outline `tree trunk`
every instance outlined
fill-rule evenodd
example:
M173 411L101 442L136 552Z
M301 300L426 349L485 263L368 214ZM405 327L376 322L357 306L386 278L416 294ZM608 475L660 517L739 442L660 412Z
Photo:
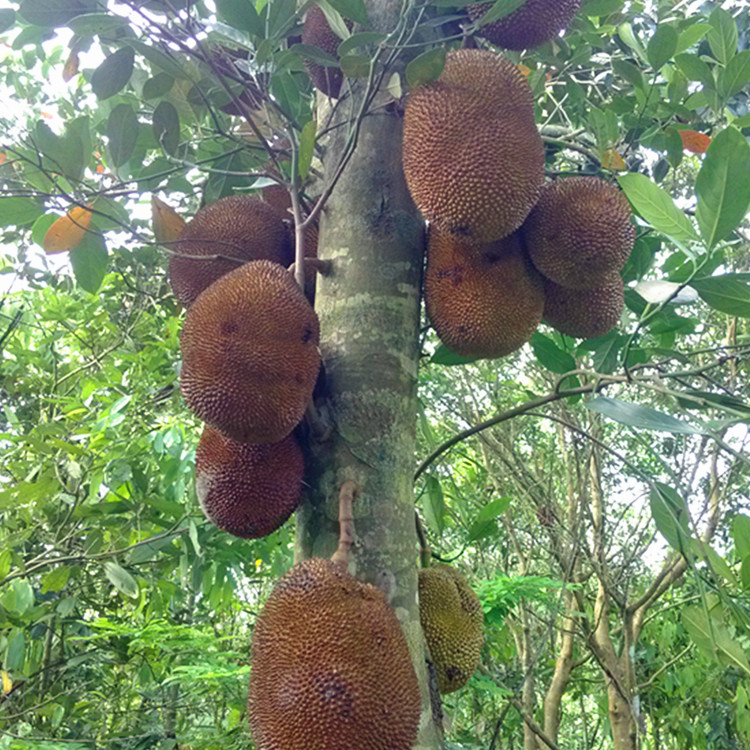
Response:
M424 245L423 223L407 192L401 164L402 117L380 96L362 120L356 149L326 204L320 226L319 258L332 262L330 275L318 279L316 306L321 325L321 351L326 380L315 405L331 434L311 446L313 470L307 501L298 513L296 559L331 555L336 546L338 489L347 478L355 481L360 489L354 507L356 538L350 570L359 578L374 584L386 593L403 626L422 690L423 710L416 750L433 750L442 747L438 701L433 712L417 598L417 541L415 529L413 485L421 271ZM353 96L339 103L333 112L331 133L324 143L325 179L330 179L351 134L351 117L358 111L364 86L355 83ZM371 24L386 31L394 27L401 5L390 0L368 4Z

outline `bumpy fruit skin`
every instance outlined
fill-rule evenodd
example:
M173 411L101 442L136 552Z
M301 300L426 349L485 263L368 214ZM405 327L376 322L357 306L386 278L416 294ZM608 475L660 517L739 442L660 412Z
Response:
M487 242L502 238L520 226L538 198L544 179L544 148L535 124L533 98L528 82L512 62L489 51L464 49L448 53L443 74L435 81L416 88L411 92L405 111L403 150L404 171L412 198L426 219L453 234Z
M555 181L546 185L538 202L523 225L522 231L527 251L537 269L547 278L560 285L570 289L594 289L602 286L621 270L632 250L635 237L635 228L630 222L631 209L626 198L617 188L601 179L593 177L575 177Z
M324 13L317 4L311 6L307 12L302 32L302 44L314 46L337 58L337 49L342 41L330 27ZM343 74L338 67L325 66L310 60L305 59L304 65L312 82L316 89L333 98L338 98L343 80Z
M581 0L527 0L524 4L508 15L480 28L478 34L492 43L503 48L513 50L531 49L553 39L569 24L580 8ZM478 20L492 7L492 3L481 3L468 6L468 12L473 22Z
M189 307L203 290L225 274L237 268L239 264L231 260L206 259L206 256L222 256L238 259L242 262L265 259L287 266L293 261L293 243L288 227L284 222L285 214L254 196L228 196L202 208L186 226L177 241L169 246L178 254L170 258L168 275L175 296L185 307ZM181 256L195 256L195 260Z
M267 536L284 524L301 500L305 466L303 452L294 435L289 435L277 444L251 445L234 442L210 427L205 427L196 450L196 491L199 502L206 517L220 529L240 538L258 538Z
M467 682L478 666L484 641L482 629L483 615L480 601L464 576L450 566L443 564L419 571L419 590L420 618L426 641L437 672L439 691L444 694L458 690Z
M319 321L313 309L286 269L269 261L251 261L220 278L200 295L188 310L181 337L182 360L181 391L189 408L201 419L230 438L242 443L259 444L279 442L298 424L311 397L320 365L319 344Z
M545 301L543 320L550 325L566 335L577 338L596 338L604 335L610 331L619 323L624 305L624 286L621 276L617 275L600 288L588 290L572 290L557 285L550 281L545 281Z
M466 357L493 358L509 355L529 340L540 323L544 304L542 280L524 253L517 232L496 242L482 245L431 227L425 281L425 303L428 316L441 340L454 352Z
M256 622L253 634L248 709L250 728L258 750L411 750L416 737L421 703L419 687L403 632L393 610L379 589L355 579L341 567L328 560L313 558L296 565L278 582Z

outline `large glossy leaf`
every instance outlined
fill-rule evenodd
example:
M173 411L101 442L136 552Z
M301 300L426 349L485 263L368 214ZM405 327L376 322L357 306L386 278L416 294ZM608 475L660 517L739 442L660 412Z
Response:
M713 308L730 315L742 317L750 317L750 274L727 274L694 280L691 285L695 288L702 299Z
M688 217L677 207L669 194L645 176L641 174L631 173L620 176L618 179L628 199L639 214L659 232L683 242L689 242L697 239L696 233Z
M99 99L106 99L114 95L124 88L132 75L134 64L134 51L132 47L124 46L106 58L96 69L91 76L91 85L94 92Z
M134 598L138 596L139 592L139 588L137 583L133 577L122 567L113 561L106 561L103 565L106 576L110 581L120 592L129 597Z
M707 616L705 610L699 606L690 605L685 607L682 612L682 621L692 640L705 655L716 660L719 664L736 668L750 676L750 665L746 654L739 642L732 638L728 630L718 617L711 614Z
M678 33L673 26L666 24L660 24L651 38L647 48L647 54L649 62L655 70L660 70L663 65L675 54L678 42Z
M701 169L696 179L696 191L698 198L696 215L702 236L708 248L712 248L740 224L747 212L750 205L750 181L747 176L750 172L750 146L743 135L736 128L729 127L714 137L708 149Z
M163 101L155 108L153 116L153 130L154 136L167 154L175 154L180 141L180 126L179 115L174 105L167 101Z
M444 498L440 482L434 475L428 475L425 480L425 494L423 504L426 521L435 534L441 535L444 528L444 519L445 507Z
M477 358L465 357L454 352L441 343L440 345L429 361L435 364L446 365L460 365L470 363L476 361Z
M676 434L700 434L701 430L689 423L649 407L604 396L598 396L592 400L587 402L585 407L623 424L637 428Z
M478 24L480 27L493 22L508 15L521 6L526 0L495 0L494 4L488 8L487 12L479 19Z
M75 17L87 13L96 12L98 4L96 0L23 0L19 9L20 14L29 22L36 25L50 27L62 26Z
M116 106L110 113L107 124L107 132L110 161L113 167L118 167L125 163L133 153L138 138L138 123L137 116L130 104L123 103Z
M234 28L256 35L262 35L263 31L263 23L256 10L253 0L216 0L216 7L219 18Z
M552 372L559 373L565 373L576 369L576 362L572 355L562 349L549 337L536 331L531 340L531 345L537 359L541 365Z
M726 65L737 51L738 33L736 25L731 13L717 6L709 17L710 28L707 33L707 39L714 57L721 63Z
M71 250L69 255L75 278L78 284L87 291L93 294L99 290L108 266L108 258L106 246L104 239L100 234L93 232L87 232L78 246Z
M750 81L750 50L744 50L733 57L719 75L719 91L722 96L728 98L740 92Z
M444 47L439 47L423 53L410 62L406 65L405 75L408 83L412 88L429 82L438 78L444 69L446 56L446 51Z
M0 197L0 226L25 226L34 222L40 215L42 211L42 205L37 199L17 197Z
M739 514L734 517L732 524L732 534L735 545L735 551L740 559L750 558L750 516Z
M672 548L684 554L689 554L691 535L689 510L683 497L674 489L660 482L655 482L650 493L650 506L653 519L657 529L666 540Z

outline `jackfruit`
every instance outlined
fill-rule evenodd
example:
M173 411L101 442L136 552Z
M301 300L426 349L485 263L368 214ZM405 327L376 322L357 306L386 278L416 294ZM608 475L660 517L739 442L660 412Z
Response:
M635 228L630 222L631 209L627 200L617 188L601 179L593 177L575 177L555 181L546 185L538 202L523 225L522 233L529 256L542 275L559 285L571 289L593 289L603 286L622 269L632 249L635 237Z
M228 437L239 442L254 444L276 443L286 437L301 419L312 394L320 366L318 317L289 272L281 266L270 261L251 261L228 273L208 287L188 309L181 337L182 363L181 391L189 408L202 420Z
M533 48L551 40L564 30L576 14L581 4L581 0L528 0L516 10L505 16L480 28L477 34L498 46L512 50L521 50ZM492 7L493 3L481 3L468 6L468 12L472 21L477 21Z
M247 261L264 259L287 266L293 261L293 241L283 213L256 197L239 195L223 198L200 209L180 234L178 241L170 246L176 254L170 258L168 275L175 296L185 307L189 307L203 290L222 276ZM206 256L224 256L219 259Z
M316 47L338 59L337 50L342 41L331 28L324 13L316 3L308 9L302 31L302 43ZM304 65L311 80L316 89L333 98L338 98L343 80L342 72L339 67L326 66L309 59L304 59ZM347 22L347 26L351 28L351 23Z
M501 240L484 245L454 236L433 226L430 231L425 282L425 301L427 314L438 335L448 348L462 356L482 358L494 358L507 355L520 347L530 339L540 322L544 303L542 280L524 253L517 232Z
M343 566L324 559L314 558L297 564L278 582L257 619L253 633L248 708L250 728L259 750L410 750L416 740L421 704L419 687L406 642L397 617L381 591L352 577Z
M624 288L622 278L616 275L600 288L585 290L573 290L562 287L550 281L545 281L545 302L543 316L544 321L564 334L578 338L595 338L605 335L619 323L624 305Z
M468 681L478 666L484 641L482 629L483 615L480 601L464 576L451 566L442 564L419 571L419 591L420 619L426 642L437 672L439 691L444 694L458 690Z
M229 439L210 427L205 427L196 450L196 493L205 516L221 530L242 538L258 538L267 536L284 524L301 500L304 471L304 458L302 450L294 435L289 435L278 443L259 445L242 444Z
M411 92L405 111L403 146L403 162L406 179L412 197L425 218L444 230L482 242L490 242L508 235L520 226L538 198L544 179L544 148L535 124L533 95L527 81L514 63L489 51L464 49L448 52L444 70L437 80L416 88Z

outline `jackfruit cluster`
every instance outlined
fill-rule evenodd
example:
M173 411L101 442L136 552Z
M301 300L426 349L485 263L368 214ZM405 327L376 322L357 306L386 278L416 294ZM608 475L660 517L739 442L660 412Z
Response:
M313 558L297 564L279 580L256 621L252 640L248 711L251 732L259 750L411 750L416 739L421 705L420 689L398 618L380 590L351 576L342 565L323 559Z
M567 27L580 8L581 0L527 0L518 9L495 21L480 27L477 34L498 46L512 50L521 50L533 48L551 40ZM479 20L493 7L493 3L470 4L467 9L472 22Z
M444 694L458 690L468 681L478 666L484 641L483 630L483 614L480 601L464 576L451 566L442 564L419 571L419 593L420 619L426 642L436 670L439 690Z

